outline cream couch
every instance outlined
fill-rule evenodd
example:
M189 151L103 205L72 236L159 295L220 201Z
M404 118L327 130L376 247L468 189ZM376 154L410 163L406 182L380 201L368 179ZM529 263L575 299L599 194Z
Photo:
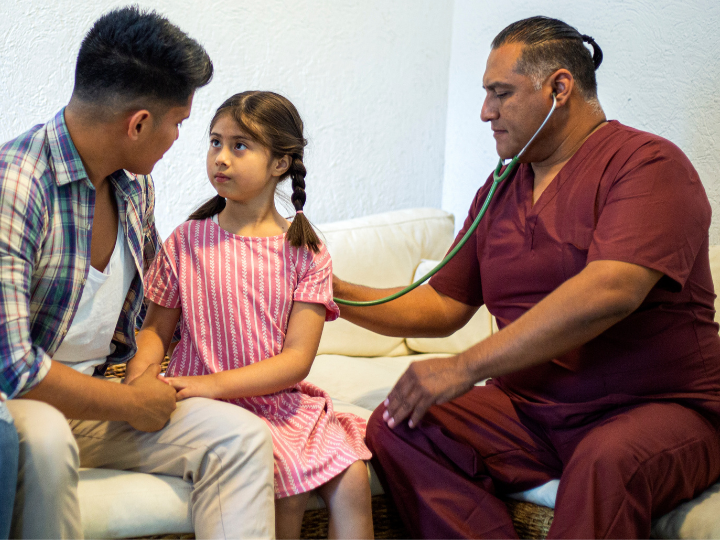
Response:
M330 392L337 410L353 412L366 418L385 397L394 383L412 361L439 355L457 353L496 331L486 308L481 308L466 327L449 337L440 339L404 339L380 336L341 320L326 324L318 354L307 380ZM412 209L328 224L320 227L333 258L336 273L347 280L372 286L386 287L409 283L444 255L453 238L454 222L452 215L436 209ZM79 491L84 530L87 538L111 537L115 538L172 533L192 532L189 502L190 485L181 479L133 472L93 469L81 470ZM670 538L720 538L720 482L698 497L656 521L653 530L654 536ZM556 481L514 497L553 507L557 485ZM713 272L720 284L720 248L712 252ZM382 489L369 466L372 494L382 493ZM318 498L310 498L309 509L323 505Z

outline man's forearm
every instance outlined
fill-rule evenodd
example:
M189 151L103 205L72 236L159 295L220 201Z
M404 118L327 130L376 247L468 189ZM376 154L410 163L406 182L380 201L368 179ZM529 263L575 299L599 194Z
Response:
M61 411L67 418L76 419L115 420L127 420L131 415L131 411L135 401L135 389L84 375L77 372L73 369L53 360L50 370L41 382L21 398L38 400L52 405Z
M642 267L611 261L597 261L580 274L564 283L525 314L507 327L459 355L458 362L466 366L473 379L477 381L510 373L536 365L558 357L590 341L634 311L660 277L660 273ZM635 274L630 278L603 282L604 276L613 275L607 271L608 265L618 267ZM638 291L624 287L627 282L644 283Z
M661 276L659 272L635 265L614 261L597 261L588 265L581 273L565 282L516 321L456 357L433 358L412 363L390 392L383 417L391 428L409 418L410 427L415 426L431 405L447 402L468 391L474 383L489 377L496 377L538 365L560 356L591 340L635 310Z
M340 316L357 325L383 335L399 337L441 337L449 335L467 322L477 308L461 304L442 295L426 284L397 299L375 306L360 307L340 305ZM334 276L333 281L334 296L347 300L364 301L380 299L399 291L403 288L379 289L348 283L341 280Z

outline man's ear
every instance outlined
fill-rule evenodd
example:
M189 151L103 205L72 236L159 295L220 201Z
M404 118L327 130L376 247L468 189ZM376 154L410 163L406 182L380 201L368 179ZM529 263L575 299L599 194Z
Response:
M285 155L275 159L273 167L272 174L274 176L280 177L287 173L291 163L291 159L289 155Z
M134 141L138 140L148 132L150 124L153 122L152 114L148 110L142 109L131 114L127 119L127 134L130 139Z
M552 90L556 95L557 105L558 109L566 104L574 90L574 76L566 69L559 69L550 76L549 81Z

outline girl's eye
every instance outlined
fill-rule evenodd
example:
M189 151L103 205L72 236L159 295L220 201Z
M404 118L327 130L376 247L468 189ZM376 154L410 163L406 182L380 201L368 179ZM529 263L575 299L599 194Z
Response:
M235 145L235 149L239 151L247 149L246 145L242 143L238 143Z
M216 148L220 147L220 144L219 140L215 139L211 139L210 142L210 146Z

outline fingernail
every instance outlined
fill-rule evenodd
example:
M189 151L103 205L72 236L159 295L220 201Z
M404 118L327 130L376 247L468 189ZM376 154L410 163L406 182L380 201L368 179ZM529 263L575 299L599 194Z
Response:
M389 398L386 398L384 401L385 408L386 407L390 406L389 405Z
M412 428L414 427L414 422L411 420L409 420L408 423L409 427Z
M395 422L394 418L390 418L387 423L390 428L393 428L395 426Z
M388 411L386 409L383 413L383 420L387 421L388 420L390 416Z

